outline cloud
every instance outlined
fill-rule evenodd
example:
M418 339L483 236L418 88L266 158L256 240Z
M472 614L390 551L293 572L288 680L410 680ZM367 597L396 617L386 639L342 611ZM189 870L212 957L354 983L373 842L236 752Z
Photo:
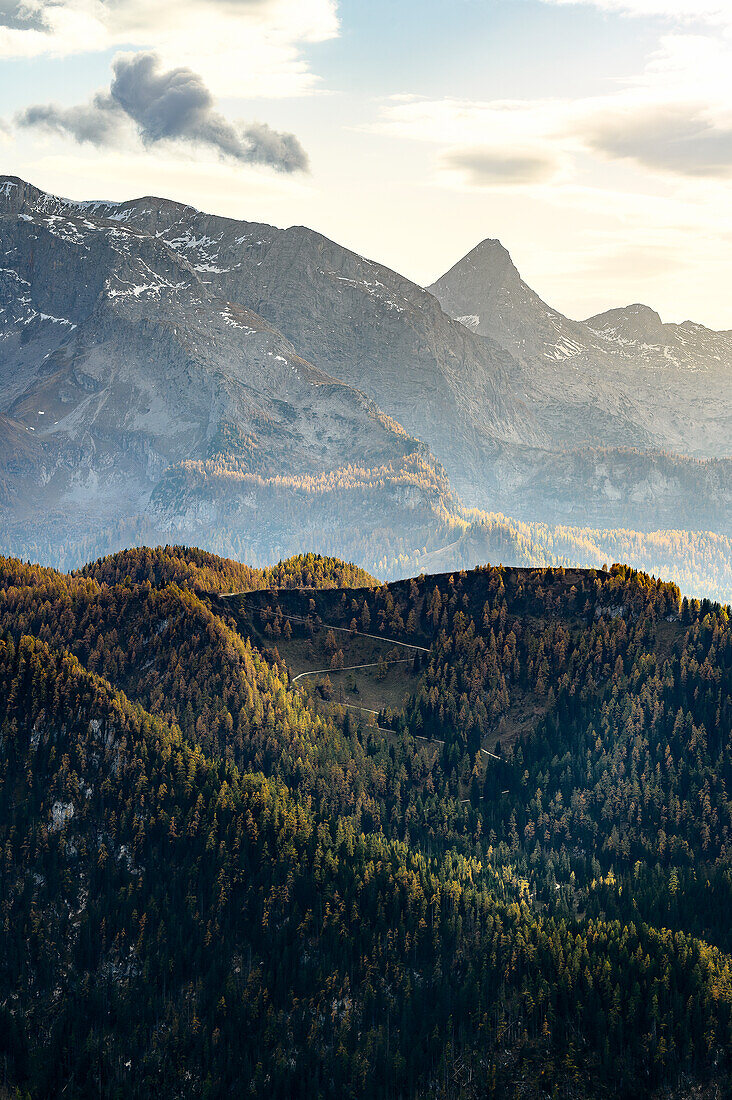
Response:
M679 249L677 242L662 244L645 241L641 244L622 245L608 245L596 255L585 258L584 262L578 263L575 275L590 277L598 286L612 278L622 278L631 270L635 279L653 279L684 267L684 249Z
M89 103L67 108L53 104L30 106L17 116L17 125L70 136L76 141L101 147L118 145L130 131L135 132L144 145L151 146L161 142L177 142L212 148L220 158L251 164L263 164L286 173L305 170L308 164L305 152L294 134L275 132L264 123L236 126L215 110L213 96L198 74L185 67L163 70L155 53L122 54L113 61L113 78L108 92L98 93Z
M450 150L442 156L441 161L443 167L461 172L470 186L483 187L541 183L550 179L557 172L557 163L553 158L542 153L513 151L481 147L469 147Z
M321 85L304 55L304 47L337 37L339 30L337 0L135 0L0 0L0 57L69 56L118 48L155 49L167 67L186 65L194 68L217 95L277 98L314 93Z
M245 128L244 136L248 146L249 158L256 163L267 164L286 172L301 171L307 170L308 164L307 156L297 138L292 134L279 132L272 129L265 123L253 123Z
M609 157L630 159L646 167L692 177L724 177L732 175L732 122L713 118L705 105L681 103L661 103L623 108L589 117L583 136L590 147Z
M663 15L667 22L642 70L617 82L603 94L528 98L521 100L462 100L450 96L438 100L408 94L383 100L379 118L370 129L406 140L421 141L437 147L442 181L453 185L500 186L504 176L552 186L591 181L596 187L607 171L607 162L616 162L615 178L628 188L658 186L648 175L665 175L670 183L685 186L694 181L712 183L732 177L732 105L729 92L732 67L732 0L577 0L577 3L627 15ZM491 150L487 159L473 150ZM448 176L444 168L460 169ZM565 0L544 0L557 5Z
M451 98L432 100L416 96L393 96L382 105L379 120L369 128L402 139L424 142L440 147L437 160L440 185L481 189L549 184L564 176L576 143L568 141L560 131L565 129L569 104L558 100L510 100L470 101Z
M28 2L28 0L0 0L0 26L10 30L22 31L33 30L37 31L49 29L46 20L43 5L37 2Z
M453 98L433 99L412 95L390 96L382 105L379 121L371 128L398 137L404 137L432 143L444 143L456 147L482 146L493 149L509 147L526 149L533 144L539 131L549 129L555 121L558 100L500 100L476 101Z
M665 49L636 81L611 94L573 99L547 99L468 101L451 99L431 100L414 96L393 97L382 106L379 120L369 129L403 139L439 146L439 167L472 186L488 187L514 183L538 184L564 182L589 169L597 159L631 162L640 168L678 178L715 180L732 176L732 112L727 91L730 56L723 45L700 43L692 36L665 42Z

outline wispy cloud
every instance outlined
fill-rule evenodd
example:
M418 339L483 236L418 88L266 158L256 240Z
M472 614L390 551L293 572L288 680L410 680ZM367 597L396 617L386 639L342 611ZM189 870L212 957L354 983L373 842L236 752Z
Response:
M451 149L442 155L441 164L444 169L457 171L470 186L479 187L531 184L545 182L553 177L558 171L557 161L549 155L517 149L507 151L500 149L478 146L472 147Z
M691 23L706 22L715 24L732 25L732 13L728 0L544 0L544 2L562 6L583 4L597 8L603 11L638 17L659 17L677 22Z
M308 157L294 134L276 132L262 122L236 126L215 110L213 96L198 74L183 66L164 71L156 54L144 52L120 55L113 63L113 77L109 90L94 96L88 103L70 107L53 104L33 105L20 112L16 120L18 125L68 136L79 142L101 147L119 145L133 132L145 146L173 142L211 148L220 158L251 164L263 164L285 173L306 170Z
M729 95L729 74L732 69L732 43L726 36L678 34L664 36L643 72L607 94L572 98L470 101L447 98L435 100L414 96L393 97L384 104L373 128L398 137L430 143L439 148L438 167L451 169L451 177L471 185L500 186L513 176L517 181L538 182L572 178L574 168L592 159L628 161L647 171L688 179L721 178L732 175L732 106Z
M632 104L594 113L587 118L582 135L589 147L610 158L626 158L648 168L690 177L732 177L732 119L715 118L705 104L671 103Z
M622 161L648 173L687 180L722 179L732 175L732 101L729 96L732 67L732 2L725 0L543 0L550 5L572 4L590 6L621 17L652 16L661 19L657 48L650 53L642 70L615 82L605 94L478 101L402 96L386 101L376 126L384 132L438 145L437 168L463 169L449 174L455 184L502 185L500 166L493 173L489 156L484 173L479 170L486 148L508 168L515 162L518 177L525 175L527 182L542 182L542 164L546 181L573 182L599 162ZM562 172L551 172L551 163Z

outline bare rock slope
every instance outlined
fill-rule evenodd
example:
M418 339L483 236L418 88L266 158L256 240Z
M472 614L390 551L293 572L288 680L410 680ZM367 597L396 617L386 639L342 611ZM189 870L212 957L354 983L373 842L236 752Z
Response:
M0 183L0 241L3 255L0 291L0 458L5 456L0 491L6 501L2 526L14 536L41 527L61 538L75 532L80 539L102 525L145 515L150 525L192 535L224 524L270 557L293 526L310 532L327 494L357 495L374 482L380 487L380 521L418 531L450 490L432 454L359 390L309 363L272 324L204 276L185 254L119 210L59 201L18 180ZM334 541L353 523L343 507L340 529L332 507L328 511ZM364 514L365 537L372 520Z

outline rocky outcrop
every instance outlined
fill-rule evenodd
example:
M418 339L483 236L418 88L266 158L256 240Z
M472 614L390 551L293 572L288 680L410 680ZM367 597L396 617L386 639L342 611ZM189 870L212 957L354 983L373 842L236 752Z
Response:
M440 459L457 488L469 496L486 475L497 442L542 444L545 436L528 410L516 382L517 362L494 342L479 339L447 315L428 292L391 270L358 255L302 226L281 230L271 226L216 217L167 200L145 198L122 204L74 204L40 195L32 200L43 207L47 217L82 216L103 221L156 238L188 263L209 292L246 305L284 334L307 360L348 385L361 390L411 434L423 440Z

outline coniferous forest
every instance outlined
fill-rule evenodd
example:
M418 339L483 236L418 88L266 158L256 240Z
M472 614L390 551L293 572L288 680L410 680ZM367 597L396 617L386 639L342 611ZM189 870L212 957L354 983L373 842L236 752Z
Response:
M9 1098L252 1098L723 1097L732 1089L732 633L729 607L682 598L677 587L619 565L597 570L483 568L383 584L352 565L308 554L259 570L191 548L124 551L67 574L13 559L0 562L0 1097Z

